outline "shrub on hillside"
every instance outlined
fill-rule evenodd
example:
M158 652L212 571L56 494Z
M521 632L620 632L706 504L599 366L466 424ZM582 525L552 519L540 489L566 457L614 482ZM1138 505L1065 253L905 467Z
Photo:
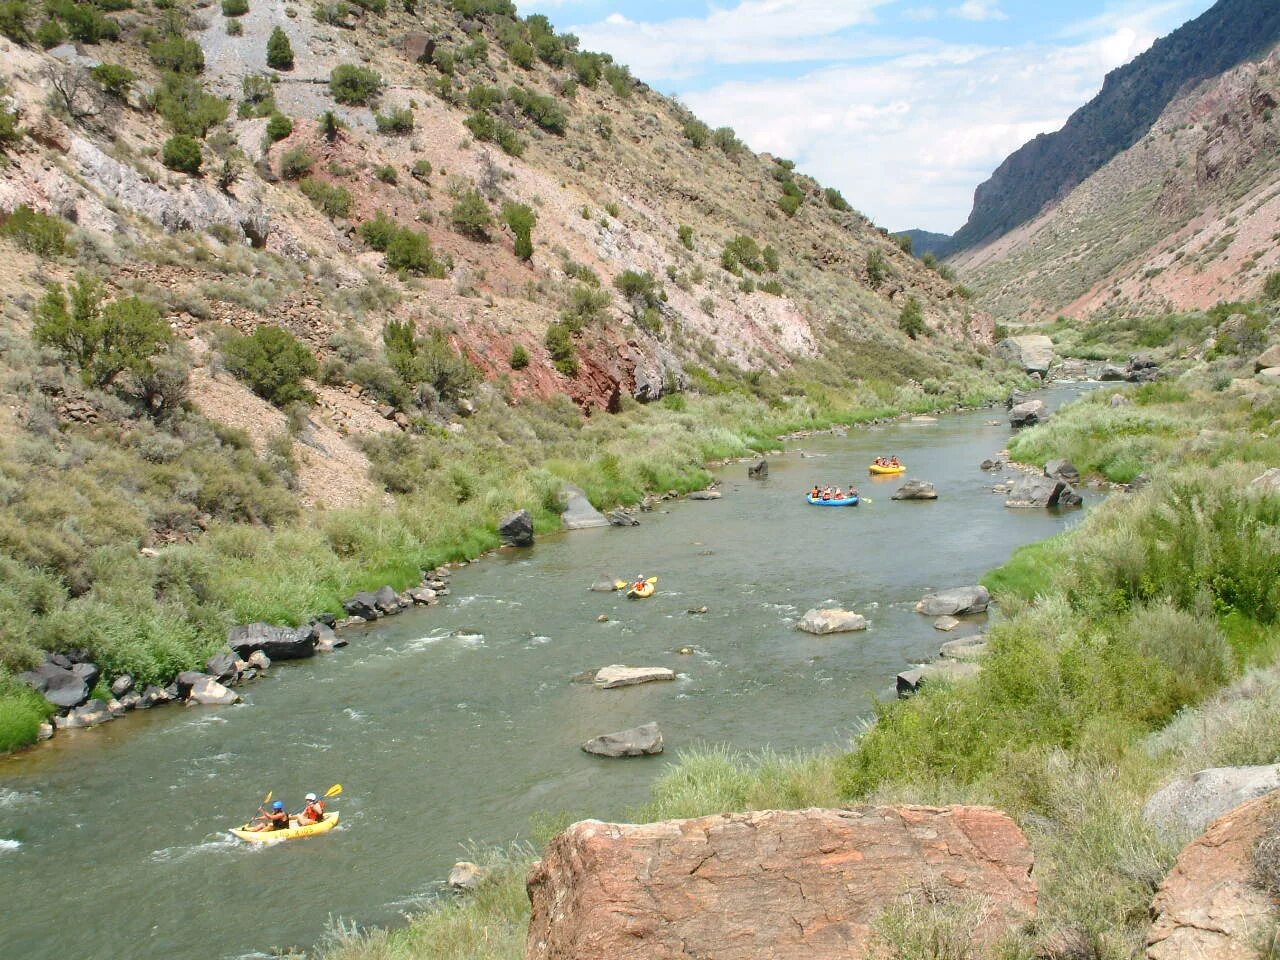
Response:
M333 219L346 218L350 213L352 206L352 196L346 188L328 183L313 177L305 177L299 184L299 189L319 209L327 216Z
M1265 278L1262 291L1264 299L1271 300L1280 300L1280 271L1276 271L1271 273Z
M567 326L560 321L556 321L549 326L545 338L544 343L550 354L554 367L562 374L567 377L575 377L579 369L570 330Z
M375 122L379 133L399 135L411 132L414 128L414 115L412 110L406 107L375 114Z
M33 12L31 3L27 0L3 0L0 4L0 33L19 45L28 43L32 37L30 30L30 22Z
M888 274L888 264L882 252L876 248L868 252L866 263L866 273L868 284L873 288L878 288Z
M309 174L315 163L314 157L302 146L298 146L285 151L280 160L280 174L282 178L293 180L299 179Z
M843 196L839 190L829 187L824 190L824 196L828 204L831 208L841 212L852 212L852 207Z
M478 378L478 372L468 359L453 348L445 332L438 328L433 328L427 337L417 337L412 321L399 321L391 320L383 328L384 349L389 364L407 385L429 384L441 399L450 400L459 398Z
M0 101L0 154L19 142L24 133L19 123L19 115L17 109L10 109Z
M228 102L205 91L198 78L170 73L164 76L160 85L153 95L155 109L164 119L173 133L203 138L210 129L228 118L230 110Z
M90 73L99 84L105 93L120 100L126 100L137 78L136 73L130 69L119 64L103 63L90 68Z
M488 228L493 224L493 218L487 203L477 190L472 189L465 192L458 197L451 211L451 222L458 232L475 240L488 241Z
M516 344L513 348L509 363L512 370L522 370L528 367L530 359L527 349L521 344Z
M394 167L390 165L381 165L375 168L374 174L377 180L390 185L394 185L398 183L398 174Z
M222 0L221 5L222 14L226 17L237 17L245 15L249 12L249 5L248 0Z
M537 220L536 212L528 205L511 202L505 202L502 208L502 218L514 234L514 251L521 260L530 261L534 251L531 234Z
M23 249L43 257L61 256L68 251L68 240L70 225L60 218L36 212L29 206L24 204L9 215L0 228L0 235L11 238Z
M321 134L327 142L331 143L335 142L344 126L342 122L333 111L329 110L322 114L320 120L319 125Z
M567 127L567 117L556 98L538 93L519 86L512 86L508 92L509 99L530 119L541 128L550 132L563 135Z
M266 136L269 142L274 143L284 139L291 135L293 128L293 123L291 119L283 114L278 112L271 115L266 128Z
M514 129L506 121L478 111L468 116L464 123L478 141L496 143L507 155L519 157L524 154L525 144Z
M682 246L689 250L694 250L694 232L692 227L688 225L680 225L677 233L678 239Z
M247 75L242 80L242 97L236 113L241 118L251 118L268 117L276 112L274 85L270 77L263 75Z
M733 157L741 153L744 147L732 127L725 126L715 129L712 133L712 142L728 156Z
M303 382L303 378L316 376L318 369L316 360L309 350L289 332L278 326L266 325L256 328L251 335L232 334L224 344L223 353L227 369L243 381L259 396L280 407L297 402L311 403L316 398Z
M276 26L269 37L266 49L266 62L269 67L279 70L291 70L294 65L294 54L288 37L281 27Z
M202 73L205 64L203 52L198 42L177 35L173 35L152 43L148 49L151 59L159 68L179 74L192 75Z
M742 267L758 273L765 269L765 265L760 247L752 237L739 235L725 244L720 257L721 266L730 273L741 277Z
M196 176L200 171L203 158L199 142L192 137L184 134L178 134L165 141L162 150L162 162L168 169Z
M70 287L70 299L60 284L51 285L35 310L32 334L34 341L57 349L68 365L77 370L86 385L101 388L111 385L121 373L127 371L141 376L152 369L152 358L172 340L172 334L155 305L133 296L105 302L102 282L87 274L79 272Z
M447 275L447 265L435 258L429 238L425 234L406 228L399 228L386 247L386 263L389 269L401 273L407 273L439 279Z
M338 103L349 105L368 105L380 95L383 85L382 75L373 70L345 63L333 69L330 78L330 93Z
M914 297L909 297L900 314L898 322L899 328L913 340L926 331L922 309L918 300Z
M712 132L708 125L696 118L690 117L683 122L683 134L693 147L700 149L711 140Z
M116 21L104 15L99 6L94 4L73 2L73 0L46 0L46 10L61 21L68 36L77 43L94 44L107 40L115 40L120 38L120 26Z

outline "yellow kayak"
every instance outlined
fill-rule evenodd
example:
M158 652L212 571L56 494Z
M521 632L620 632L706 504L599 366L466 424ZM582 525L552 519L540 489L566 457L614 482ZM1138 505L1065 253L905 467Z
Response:
M873 464L869 466L869 472L873 475L893 475L905 473L907 469L905 465L891 466Z
M648 598L654 594L656 587L657 577L652 577L641 583L633 584L628 590L626 595L630 598Z
M271 842L303 838L327 832L338 824L339 816L337 812L325 813L323 820L317 823L300 826L294 826L284 830L262 831L250 831L251 823L247 823L239 828L234 828L230 832L237 837L248 842Z

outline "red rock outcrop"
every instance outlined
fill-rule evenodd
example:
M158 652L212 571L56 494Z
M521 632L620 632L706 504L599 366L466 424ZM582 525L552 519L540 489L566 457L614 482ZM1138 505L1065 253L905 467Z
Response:
M874 956L874 922L888 908L912 892L938 898L980 898L985 904L984 918L974 932L975 943L989 943L1014 924L1035 914L1036 898L1032 853L1022 832L1009 817L993 808L898 806L835 810L769 811L635 825L582 821L555 838L527 881L533 911L526 954L528 960L623 960L710 957L720 960L820 960L838 957L847 960Z
M1214 821L1203 835L1185 848L1161 886L1151 906L1155 920L1147 932L1147 960L1251 960L1258 956L1257 940L1270 925L1274 926L1280 918L1274 898L1253 882L1253 849L1260 836L1280 817L1280 791L1243 804Z

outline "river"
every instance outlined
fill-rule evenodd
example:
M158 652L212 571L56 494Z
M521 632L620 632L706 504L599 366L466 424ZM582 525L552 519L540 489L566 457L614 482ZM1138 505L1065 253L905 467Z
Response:
M527 836L531 817L543 811L617 819L644 799L651 780L691 744L726 743L746 748L817 749L846 743L877 697L891 696L895 673L934 654L945 636L911 608L927 590L972 583L1020 545L1050 536L1083 514L1007 510L977 465L1008 442L1001 409L798 440L772 462L767 482L747 481L742 463L722 469L723 500L665 504L636 528L587 530L544 538L530 551L506 551L456 572L448 601L351 632L345 651L272 670L270 677L242 688L246 702L229 708L164 707L92 730L61 734L51 743L0 762L0 957L27 960L255 957L316 942L331 917L371 924L392 922L438 893L452 863L473 848ZM297 807L305 790L322 791L335 781L345 784L340 829L323 838L255 849L231 839L224 829L250 815L267 789ZM668 748L662 757L607 762L579 751L582 740L651 720L659 720ZM569 681L581 671L613 663L674 667L678 681L608 691ZM868 481L865 464L878 454L898 454L916 476L938 484L937 503L891 502L900 480ZM817 638L794 630L794 622L808 607L844 605L870 617L870 631ZM845 485L854 479L872 502L853 509L810 508L801 495L814 481ZM659 593L645 602L586 590L603 575L659 575ZM1083 389L1064 384L1043 395L1055 407ZM979 631L975 622L949 636Z

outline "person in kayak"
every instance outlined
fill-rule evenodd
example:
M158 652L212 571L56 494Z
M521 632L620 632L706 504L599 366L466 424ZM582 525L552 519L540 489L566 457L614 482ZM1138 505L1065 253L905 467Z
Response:
M285 804L281 800L276 800L272 804L270 809L261 813L254 821L254 826L247 828L253 832L261 832L288 829L290 817L285 808Z
M318 798L315 793L306 793L305 798L305 807L296 817L299 826L311 825L323 821L325 814L325 804L323 800Z

